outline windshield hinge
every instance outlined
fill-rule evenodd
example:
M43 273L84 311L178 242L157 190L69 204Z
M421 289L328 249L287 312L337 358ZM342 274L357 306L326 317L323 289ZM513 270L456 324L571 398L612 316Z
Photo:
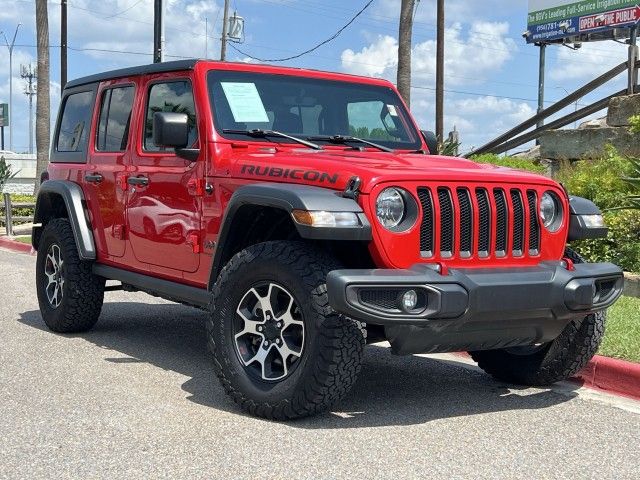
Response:
M349 198L357 200L359 193L359 189L361 185L361 180L359 176L355 176L350 178L342 195L345 198Z

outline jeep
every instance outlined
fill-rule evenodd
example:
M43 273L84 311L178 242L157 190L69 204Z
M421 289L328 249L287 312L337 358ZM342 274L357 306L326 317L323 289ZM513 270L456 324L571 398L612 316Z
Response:
M466 351L487 372L500 380L525 385L547 385L573 376L595 354L603 335L606 309L622 294L622 270L609 263L588 264L565 245L570 241L607 235L600 210L588 200L571 196L555 181L540 175L438 155L435 135L420 131L395 87L385 80L302 69L192 59L123 69L72 80L64 88L48 166L38 193L32 240L37 253L36 278L38 300L44 322L53 332L83 332L93 327L99 318L105 290L140 291L207 311L207 339L216 373L227 393L248 413L272 419L292 419L327 410L347 394L360 371L365 343L388 341L395 355Z

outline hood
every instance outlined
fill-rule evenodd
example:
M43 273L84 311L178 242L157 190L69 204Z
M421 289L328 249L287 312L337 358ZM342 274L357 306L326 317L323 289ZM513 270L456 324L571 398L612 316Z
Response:
M268 147L253 151L244 149L234 153L231 163L234 165L232 175L236 178L260 179L266 181L311 184L343 190L351 177L358 176L362 180L361 192L367 195L375 185L384 182L392 182L400 184L404 181L418 181L433 182L462 181L496 183L533 184L553 186L557 184L547 177L529 172L486 164L481 164L462 158L415 154L395 154L382 152L341 150L337 149L314 150L310 149L283 149Z

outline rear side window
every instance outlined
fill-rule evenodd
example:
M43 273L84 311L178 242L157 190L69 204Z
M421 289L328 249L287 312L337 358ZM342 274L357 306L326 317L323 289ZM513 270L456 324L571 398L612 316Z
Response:
M156 146L153 142L153 115L157 112L174 112L187 114L189 127L189 140L188 145L193 146L197 139L196 116L192 88L190 82L185 80L165 83L157 83L152 85L149 90L149 96L147 104L144 138L144 149L148 151L173 150L174 149L166 149Z
M96 133L96 150L107 152L117 152L126 150L128 140L131 115L134 97L134 86L125 86L105 90L102 97L98 129Z
M86 91L69 95L65 100L55 149L59 152L83 152L86 148L88 135L89 135L94 94L92 91Z

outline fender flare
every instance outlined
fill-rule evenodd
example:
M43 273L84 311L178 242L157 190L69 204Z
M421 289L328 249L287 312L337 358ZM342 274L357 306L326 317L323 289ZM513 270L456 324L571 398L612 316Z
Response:
M74 182L63 180L47 180L41 184L38 193L34 216L34 224L39 225L33 227L32 238L32 246L37 250L40 237L40 231L46 223L50 217L52 206L51 197L56 196L61 197L65 205L69 221L71 225L79 256L81 260L96 260L96 249L91 226L86 213L84 194L80 186Z
M305 239L318 240L372 241L371 226L362 208L354 199L341 196L341 192L319 187L305 185L281 183L256 183L239 187L233 194L225 209L225 213L219 233L210 276L209 289L213 286L218 275L224 265L222 265L226 242L232 227L234 217L240 208L248 205L268 207L279 209L289 214L294 210L345 212L353 212L357 214L361 224L359 227L329 227L317 228L293 222L300 236Z
M602 215L600 209L591 201L581 197L569 196L569 211L570 215L568 241L572 241L585 239L604 238L608 235L608 230L607 226L594 228L586 225L582 217L584 215Z

